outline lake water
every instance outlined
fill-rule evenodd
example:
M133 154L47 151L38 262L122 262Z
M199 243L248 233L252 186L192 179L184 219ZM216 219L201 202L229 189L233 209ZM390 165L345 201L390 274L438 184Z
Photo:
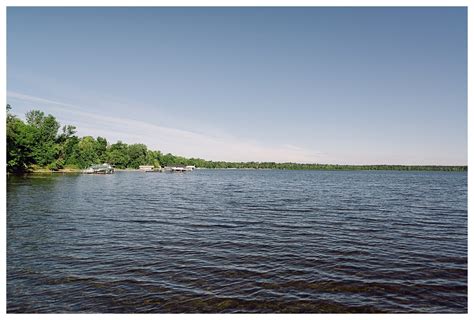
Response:
M8 176L7 184L7 313L39 313L80 312L96 313L297 312L380 312L467 313L467 174L448 172L211 170L196 170L185 174L121 172L111 175L37 175L26 177Z

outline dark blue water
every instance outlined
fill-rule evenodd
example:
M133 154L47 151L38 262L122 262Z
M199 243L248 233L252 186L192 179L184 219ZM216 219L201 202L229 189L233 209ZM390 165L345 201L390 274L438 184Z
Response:
M7 188L7 311L11 313L102 312L112 313L167 312L382 312L467 313L467 174L449 172L341 171L197 170L186 174L119 172L113 175L55 175L20 177L8 176Z

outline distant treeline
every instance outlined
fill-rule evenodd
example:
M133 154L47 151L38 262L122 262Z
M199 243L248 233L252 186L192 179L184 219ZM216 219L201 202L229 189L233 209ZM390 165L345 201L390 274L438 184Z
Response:
M120 141L111 144L103 137L94 138L90 136L80 137L76 136L76 126L66 125L62 127L52 114L46 116L43 112L36 110L31 111L26 114L26 123L11 113L11 107L7 104L7 172L25 172L39 168L47 168L51 170L59 170L65 168L73 168L82 169L98 163L109 163L118 168L137 168L141 165L169 166L174 165L193 165L197 167L221 169L230 168L270 169L313 170L415 170L438 171L467 171L467 166L412 166L390 165L344 165L256 162L237 162L209 161L197 158L187 158L170 154L164 154L159 151L148 150L147 146L143 144L126 144Z
M199 167L230 169L234 168L249 169L275 169L298 170L388 170L411 171L467 171L467 166L447 166L425 165L409 165L411 166L403 165L346 165L318 164L286 163L264 162L239 162L207 161L203 160L202 165Z

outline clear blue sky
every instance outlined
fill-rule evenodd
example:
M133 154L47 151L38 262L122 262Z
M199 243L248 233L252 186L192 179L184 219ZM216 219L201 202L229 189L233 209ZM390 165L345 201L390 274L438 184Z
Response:
M7 99L15 113L22 116L27 110L38 109L54 115L64 124L76 124L79 135L104 136L111 142L121 140L127 143L143 142L154 150L215 160L244 161L285 161L354 164L467 164L467 9L463 8L7 8Z

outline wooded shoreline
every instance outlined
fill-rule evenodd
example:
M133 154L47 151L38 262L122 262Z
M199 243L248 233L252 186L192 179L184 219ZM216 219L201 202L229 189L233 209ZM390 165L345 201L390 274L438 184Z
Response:
M385 170L408 171L467 171L467 166L413 165L346 165L287 162L283 163L269 162L243 162L211 161L198 158L188 158L158 151L149 150L145 144L127 144L120 141L111 144L103 137L95 138L91 136L79 137L75 135L76 127L69 125L61 126L54 116L45 114L38 110L32 110L26 114L26 121L21 120L15 115L11 113L11 107L7 104L7 172L14 173L47 173L51 172L66 173L80 172L94 164L105 163L111 164L117 170L136 170L143 165L150 165L157 168L168 166L193 166L197 168L216 169L264 169L287 170Z
M353 168L353 166L349 169L341 166L337 169L289 169L267 168L252 168L248 167L234 168L198 168L196 169L217 170L279 170L302 171L370 171L432 171L455 172L467 172L467 167L459 166L450 166L437 169L417 168L414 166L409 166L409 168L388 169L384 168L374 168L370 169L362 168ZM69 173L73 174L82 173L83 169L75 169L65 168L56 170L52 170L45 168L40 169L36 169L29 171L22 172L21 174L65 174ZM142 170L131 168L124 169L115 169L116 172L143 172Z

